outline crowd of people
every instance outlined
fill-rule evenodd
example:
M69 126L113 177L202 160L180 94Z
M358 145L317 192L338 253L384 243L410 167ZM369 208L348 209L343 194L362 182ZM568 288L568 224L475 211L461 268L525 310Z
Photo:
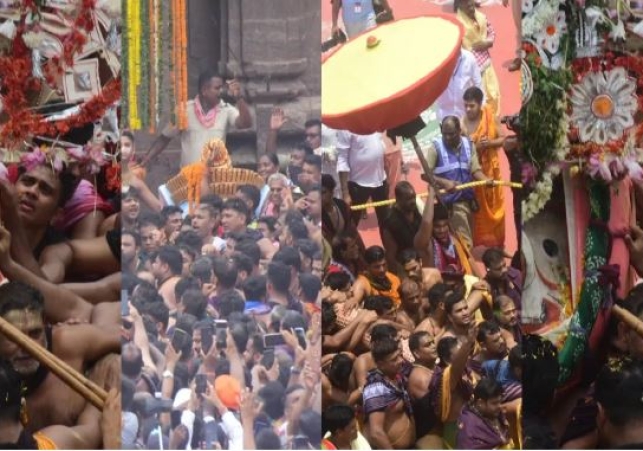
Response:
M180 131L168 125L146 155L136 152L135 135L125 132L121 140L129 188L123 196L122 246L123 262L123 447L144 449L318 449L320 445L321 402L319 373L321 325L319 300L322 262L321 231L321 157L314 152L320 147L321 123L314 118L306 122L300 143L286 153L279 143L279 132L288 118L279 107L273 110L266 150L259 155L256 170L263 183L237 184L234 193L221 194L209 172L202 175L200 196L192 207L153 193L146 181L147 169L153 170L154 155L168 145L173 137L180 137L182 167L200 159L217 142L216 155L206 158L210 166L234 170L225 142L229 129L251 127L242 87L236 80L228 82L214 72L205 72L199 77L198 95L188 103L188 128ZM291 155L286 162L279 159L284 153Z
M520 252L508 253L506 248L504 188L493 182L500 179L500 157L506 144L499 118L500 88L488 53L496 36L492 25L473 0L454 1L455 17L464 25L464 39L456 69L447 89L435 102L441 134L422 150L431 174L424 204L417 197L416 187L407 181L395 181L387 164L385 136L379 133L366 136L325 128L329 141L322 179L323 236L333 256L325 270L322 286L322 449L552 449L641 448L643 411L642 342L643 298L640 284L629 287L624 298L615 303L633 316L628 320L616 314L595 328L589 348L601 351L583 360L572 381L562 385L559 350L549 339L521 331L521 294L525 271ZM338 22L341 11L348 39L375 26L378 5L391 12L388 2L359 2L333 1L333 33L340 33ZM363 203L386 201L392 184L395 203L375 205L380 245L362 233ZM643 264L643 232L635 225L624 238L630 252L630 264L640 275ZM481 182L474 189L462 189L462 185L475 181ZM521 61L515 60L509 69L514 71Z
M70 158L54 164L53 155L61 150L39 141L37 147L27 149L19 163L9 164L7 176L0 180L0 228L0 316L3 322L3 333L0 337L0 449L112 449L120 447L120 314L118 301L120 294L120 200L117 192L108 192L95 180L104 180L105 172L96 178L81 161ZM82 130L72 129L59 146L104 145L92 141L88 143ZM93 394L84 394L57 372L57 368L82 385L90 386ZM98 137L93 124L88 124L89 136ZM24 343L32 341L33 351Z

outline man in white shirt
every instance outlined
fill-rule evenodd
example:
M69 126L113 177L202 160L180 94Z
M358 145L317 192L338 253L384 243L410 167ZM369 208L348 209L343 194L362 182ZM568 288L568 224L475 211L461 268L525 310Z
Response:
M167 125L142 160L140 165L144 166L155 158L170 142L174 137L181 137L181 167L200 161L201 156L204 145L212 139L217 138L225 142L228 130L233 129L244 129L252 127L253 121L248 105L243 97L241 85L236 81L226 83L222 77L214 72L206 71L200 75L198 84L199 92L197 96L186 103L187 129L181 131L173 124ZM220 98L225 84L230 95L235 98L236 104L234 107Z
M475 58L472 52L462 48L455 70L447 88L436 101L438 119L441 123L444 118L448 116L454 116L459 118L464 117L465 113L464 103L462 100L464 93L469 87L475 86L482 89L482 83L480 70L477 65Z
M369 135L358 135L348 131L337 131L337 169L339 176L343 199L349 206L365 204L369 199L374 202L387 200L389 191L384 163L385 147L381 133L376 133ZM388 213L388 206L376 207L376 213L380 230L381 230ZM354 225L358 225L363 211L352 211Z

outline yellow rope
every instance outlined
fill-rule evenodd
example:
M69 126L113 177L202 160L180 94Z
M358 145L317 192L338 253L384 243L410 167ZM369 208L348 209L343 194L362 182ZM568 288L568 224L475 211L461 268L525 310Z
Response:
M350 209L354 211L367 209L371 207L378 207L390 205L395 203L395 199L390 199L384 201L374 202L353 206ZM458 185L455 189L459 191L464 189L478 187L487 185L488 181L476 181ZM516 183L512 182L493 180L493 186L507 186L513 188L520 189L524 186L520 183ZM416 195L421 198L426 198L430 194L427 192ZM438 192L441 194L446 194L446 190L442 189Z

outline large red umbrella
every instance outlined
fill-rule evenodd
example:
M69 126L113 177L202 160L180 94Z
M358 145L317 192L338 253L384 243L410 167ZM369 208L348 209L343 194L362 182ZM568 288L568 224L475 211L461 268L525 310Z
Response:
M347 130L364 135L396 128L413 121L436 100L448 85L459 57L463 32L462 25L453 17L432 15L399 20L365 32L345 44L326 59L322 65L322 121L331 128Z

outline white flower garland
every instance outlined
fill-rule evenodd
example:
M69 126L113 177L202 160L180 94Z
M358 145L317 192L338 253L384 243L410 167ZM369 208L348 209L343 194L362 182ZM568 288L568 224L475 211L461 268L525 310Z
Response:
M569 127L569 117L565 113L561 118L558 128L558 140L555 152L554 162L546 167L542 174L541 180L536 185L532 192L522 203L522 218L523 222L527 222L539 213L545 206L551 197L553 186L553 178L560 174L561 167L560 164L565 161L566 156L569 150L569 143L567 135L567 131ZM558 100L555 108L563 108L567 103L567 93L563 98Z

